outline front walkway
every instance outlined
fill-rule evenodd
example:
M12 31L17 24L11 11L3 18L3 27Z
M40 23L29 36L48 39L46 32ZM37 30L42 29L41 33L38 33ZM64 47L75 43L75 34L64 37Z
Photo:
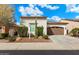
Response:
M23 43L1 43L0 41L0 50L79 50L79 39L77 38L72 37L68 36L58 35L53 35L48 37L53 41L49 42L37 42Z

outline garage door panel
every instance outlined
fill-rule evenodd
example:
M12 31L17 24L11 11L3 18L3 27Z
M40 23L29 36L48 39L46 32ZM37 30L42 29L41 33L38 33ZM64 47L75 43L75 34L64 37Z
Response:
M60 27L48 27L47 29L48 35L64 35L64 28Z

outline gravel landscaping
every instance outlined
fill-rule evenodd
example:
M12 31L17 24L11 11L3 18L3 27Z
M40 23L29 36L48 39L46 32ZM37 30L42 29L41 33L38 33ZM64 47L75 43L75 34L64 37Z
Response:
M29 38L31 39L27 38L21 38L21 39L14 41L17 42L21 42L19 43L23 42L27 42L25 43L30 42L51 42L53 40L47 39L39 39Z

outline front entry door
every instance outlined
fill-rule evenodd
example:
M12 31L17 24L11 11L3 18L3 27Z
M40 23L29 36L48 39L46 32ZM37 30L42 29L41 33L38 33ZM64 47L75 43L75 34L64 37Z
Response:
M35 34L35 25L36 24L32 23L30 25L30 32L33 34Z

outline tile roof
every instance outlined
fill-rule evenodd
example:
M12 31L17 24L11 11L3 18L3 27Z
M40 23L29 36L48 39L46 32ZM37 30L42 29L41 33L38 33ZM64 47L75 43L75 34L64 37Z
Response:
M59 22L49 22L46 24L53 25L65 25L69 23Z
M61 19L63 20L70 21L79 22L79 19Z
M48 17L42 16L21 16L22 19L27 19L25 20L31 19L35 19L35 17L38 21L39 18L41 20L42 19L46 19Z

